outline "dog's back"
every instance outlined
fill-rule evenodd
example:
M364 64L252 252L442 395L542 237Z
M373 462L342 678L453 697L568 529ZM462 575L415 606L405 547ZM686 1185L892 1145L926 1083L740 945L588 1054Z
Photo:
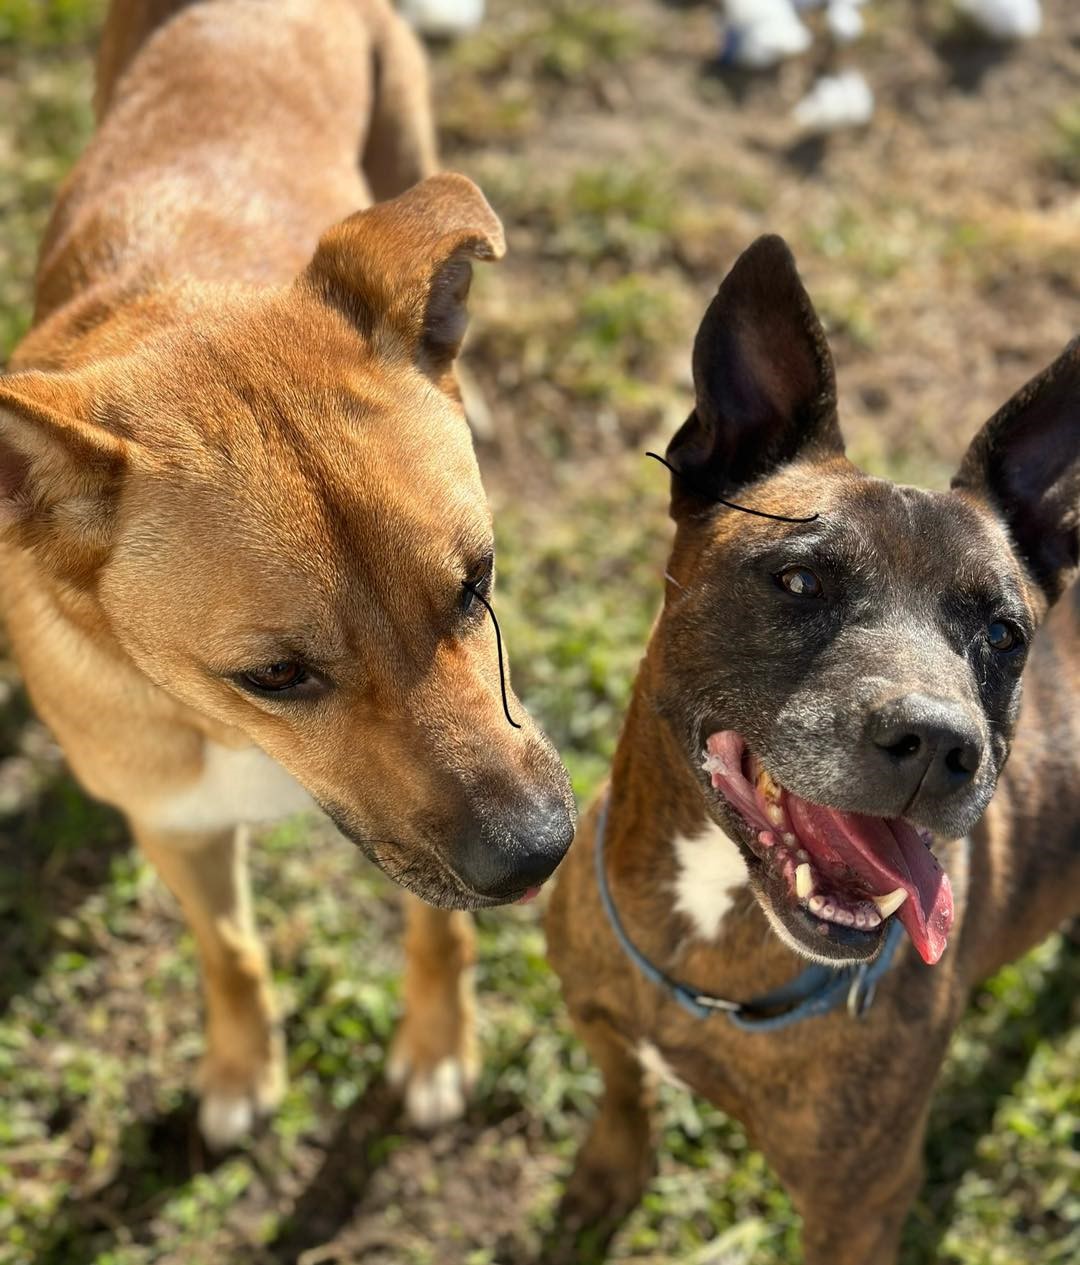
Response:
M376 198L393 196L436 170L423 55L408 29L384 0L202 0L120 0L110 9L98 65L99 131L62 190L43 244L37 285L36 324L78 299L72 335L82 334L98 313L173 279L271 284L289 281L311 256L320 231ZM58 327L55 323L20 349L19 364L35 363L36 349L47 344L49 364L58 363ZM102 345L83 340L80 355L99 354Z

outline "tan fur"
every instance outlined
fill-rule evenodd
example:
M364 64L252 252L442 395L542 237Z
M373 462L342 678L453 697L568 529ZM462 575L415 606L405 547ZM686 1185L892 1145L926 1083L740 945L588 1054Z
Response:
M490 519L451 367L463 331L470 258L497 259L505 250L499 219L464 176L437 175L423 52L386 0L116 0L107 20L98 71L99 131L62 190L41 251L35 321L0 386L0 606L31 696L87 790L124 810L141 847L176 894L200 944L208 1000L207 1094L233 1098L217 1114L235 1119L274 1100L282 1076L266 967L248 912L242 850L231 824L200 837L160 826L178 797L198 795L212 768L256 744L294 777L388 872L440 904L476 904L446 843L499 811L514 817L516 798L553 794L569 827L569 786L550 746L510 695L520 731L505 724L491 628L454 624L467 568L490 547ZM233 674L295 656L319 664L334 687L316 702L268 703L237 688ZM439 1048L470 1049L472 1013L460 1003L465 951L432 973L409 966L411 1006L455 1013ZM449 938L469 941L460 917L437 911L413 920L409 951L422 960ZM430 1043L424 1020L409 1019L401 1037L420 1066Z

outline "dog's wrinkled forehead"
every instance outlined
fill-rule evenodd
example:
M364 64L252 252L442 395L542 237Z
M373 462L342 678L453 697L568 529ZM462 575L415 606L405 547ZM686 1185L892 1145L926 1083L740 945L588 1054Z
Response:
M992 607L1001 603L1003 613L1018 614L1029 606L1028 584L1003 526L997 519L961 495L904 486L860 474L848 465L832 471L800 462L771 477L744 499L753 507L794 514L818 514L811 523L787 524L752 518L721 508L706 526L705 566L729 568L733 557L750 565L797 564L819 566L834 595L863 599L865 615L895 613L906 608L925 615L931 608L969 601Z
M850 481L844 497L833 500L832 508L814 523L800 543L829 562L834 560L869 589L878 582L877 600L886 608L966 597L987 602L1023 603L1025 587L1022 573L1003 528L995 519L954 493L933 492L871 478Z

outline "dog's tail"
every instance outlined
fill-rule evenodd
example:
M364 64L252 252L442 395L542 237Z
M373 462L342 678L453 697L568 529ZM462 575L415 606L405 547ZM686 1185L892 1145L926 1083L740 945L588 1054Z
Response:
M364 0L372 35L374 92L370 123L361 162L375 200L390 199L438 170L439 165L432 111L426 55L415 34L386 0Z

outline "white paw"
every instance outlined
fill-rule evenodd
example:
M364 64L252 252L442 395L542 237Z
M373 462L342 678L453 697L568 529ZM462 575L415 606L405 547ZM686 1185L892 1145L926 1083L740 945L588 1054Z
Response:
M283 1097L285 1086L282 1055L275 1042L275 1050L269 1062L255 1078L254 1084L245 1087L236 1077L215 1076L206 1066L202 1072L198 1120L200 1131L208 1147L215 1151L223 1151L235 1146L251 1134L257 1122L273 1113Z
M434 1130L460 1119L464 1113L468 1095L474 1076L459 1058L450 1055L429 1069L412 1069L405 1060L392 1059L387 1067L387 1077L391 1084L404 1086L405 1115L413 1126L424 1131Z
M251 1134L257 1112L249 1095L220 1091L211 1091L204 1095L200 1104L198 1118L200 1131L208 1147L215 1151L224 1151L236 1145Z

